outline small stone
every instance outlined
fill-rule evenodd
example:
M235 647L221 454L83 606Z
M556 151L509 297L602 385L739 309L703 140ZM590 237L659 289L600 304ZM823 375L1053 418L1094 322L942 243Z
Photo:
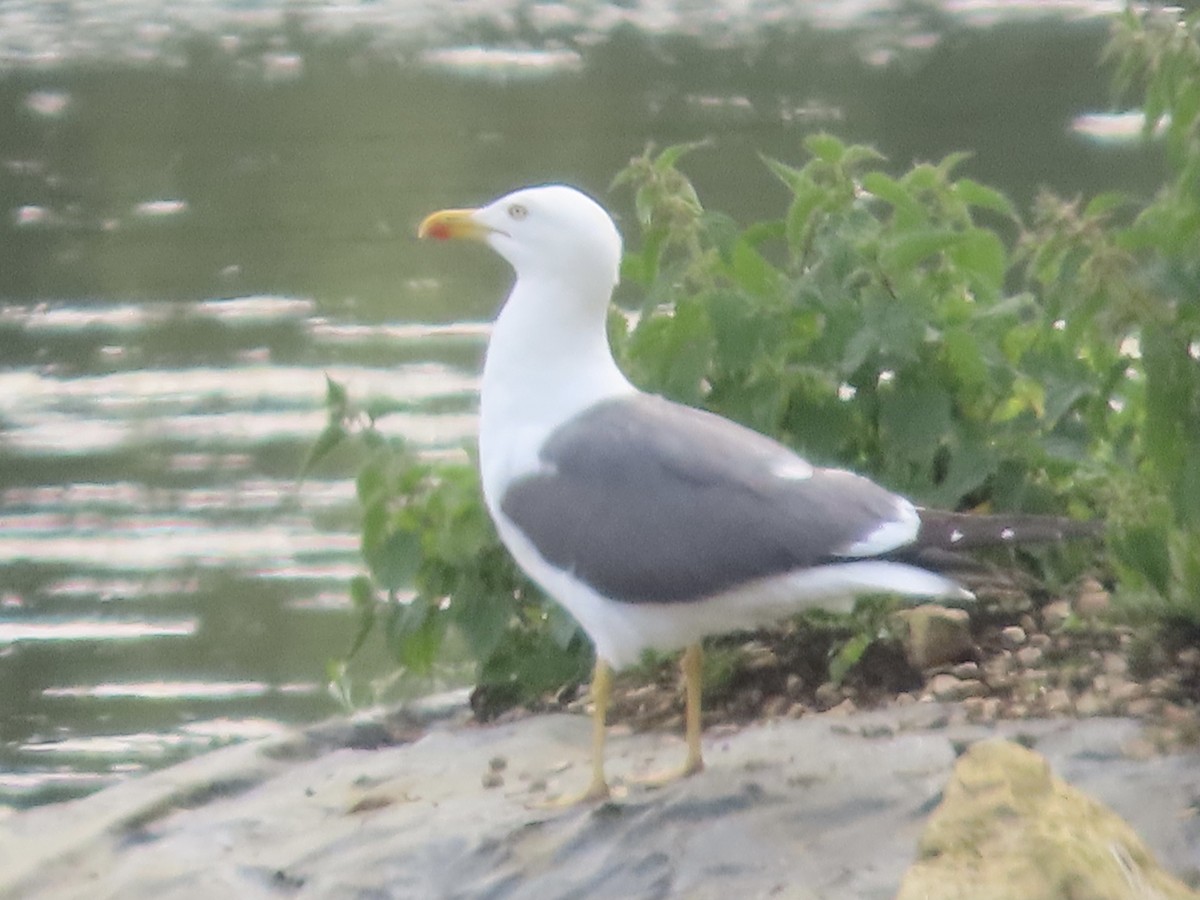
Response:
M1029 645L1044 650L1051 646L1052 640L1050 636L1044 633L1033 633L1029 638Z
M948 673L942 673L931 678L927 686L927 693L939 702L948 702L959 701L969 697L984 696L987 692L987 687L981 682L974 679L960 679Z
M1194 667L1200 665L1200 647L1193 646L1182 649L1178 652L1176 658L1178 663L1183 666Z
M1155 697L1162 697L1172 693L1172 685L1169 679L1163 676L1158 676L1147 682L1146 686L1148 694Z
M1146 718L1154 714L1161 707L1161 701L1152 697L1142 696L1131 700L1126 704L1124 712L1127 715L1134 718Z
M958 664L951 669L951 674L960 679L979 679L981 672L979 665L973 661Z
M1041 617L1044 627L1050 630L1056 630L1068 619L1071 613L1070 604L1064 600L1057 600L1048 604L1041 609Z
M1142 696L1142 687L1135 682L1126 680L1120 680L1111 682L1108 692L1113 701L1122 704L1127 703Z
M1036 621L1032 615L1025 613L1020 618L1018 622L1019 626L1024 630L1027 635L1033 634L1038 631L1038 626Z
M775 718L781 717L786 714L792 702L787 696L781 695L774 695L767 700L763 706L762 712L766 717Z
M1110 606L1111 599L1109 593L1096 579L1088 577L1083 579L1074 602L1074 610L1077 615L1087 618L1093 618L1107 612Z
M1048 713L1053 714L1063 714L1071 711L1072 707L1071 695L1065 689L1059 688L1055 688L1046 692L1043 698L1043 703Z
M898 623L906 656L913 666L920 669L956 662L972 654L974 650L974 643L971 637L969 615L965 610L948 608L932 604L925 604L909 609L901 610L895 614L894 619Z
M786 679L785 690L788 696L792 698L798 698L804 690L804 680L798 675L794 673L789 673Z
M494 756L489 761L489 769L494 772L500 772L507 768L507 761L505 757L501 756Z
M1042 649L1034 646L1021 647L1022 648L1016 652L1015 657L1018 664L1022 667L1028 669L1035 667L1041 663L1044 654Z
M1124 655L1116 652L1110 652L1103 655L1102 660L1102 666L1103 670L1107 675L1114 676L1125 676L1128 672L1128 662Z
M851 699L847 698L840 703L826 711L826 715L841 717L848 716L857 711L857 708Z
M1075 710L1076 714L1082 717L1091 717L1102 715L1105 711L1105 704L1097 694L1092 692L1086 692L1079 697L1075 704Z
M1013 661L1012 655L1006 651L984 661L983 672L988 681L993 683L1002 680L1011 673Z
M841 697L841 688L831 682L825 682L818 687L815 692L815 698L819 707L824 708L828 708L836 704Z
M1006 649L1012 650L1022 646L1026 640L1026 633L1024 629L1019 626L1013 625L1002 629L999 636L1001 645Z
M1001 699L994 697L972 697L962 701L969 721L976 723L992 723L998 718L1001 707Z
M1161 713L1164 720L1171 725L1189 724L1194 720L1195 714L1193 711L1179 704L1169 702L1164 704Z
M761 643L752 641L744 645L741 649L741 656L740 665L744 671L759 671L778 668L779 664L778 658L771 648Z
M488 789L498 788L504 784L504 779L502 775L495 771L488 771L483 776L481 780L483 788Z
M798 719L807 714L808 710L804 704L799 702L793 702L787 711L787 717L793 719Z

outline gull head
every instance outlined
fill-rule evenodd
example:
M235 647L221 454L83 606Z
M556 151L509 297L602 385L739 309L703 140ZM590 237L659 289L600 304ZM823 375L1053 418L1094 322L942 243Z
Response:
M485 242L512 266L519 279L544 280L572 283L593 282L608 290L617 283L622 249L621 237L611 217L597 202L579 190L565 185L552 184L521 189L506 195L481 208L444 210L431 214L420 224L418 237L443 240L467 238Z

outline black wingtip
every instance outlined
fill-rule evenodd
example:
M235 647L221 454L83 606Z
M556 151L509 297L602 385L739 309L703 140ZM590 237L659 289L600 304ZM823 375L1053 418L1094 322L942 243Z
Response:
M986 515L925 509L920 509L920 529L913 549L919 550L932 549L962 551L985 547L1055 542L1096 537L1103 533L1106 524L1100 520L1078 520L1065 517L1013 514Z

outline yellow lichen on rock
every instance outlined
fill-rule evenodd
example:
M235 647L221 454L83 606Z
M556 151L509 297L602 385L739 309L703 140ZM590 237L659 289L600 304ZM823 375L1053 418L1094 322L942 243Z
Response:
M1147 900L1200 900L1200 895L1160 869L1155 859L1130 826L1109 809L1055 776L1042 756L1010 741L989 741L974 745L958 762L952 778L919 843L919 857L906 874L896 900Z

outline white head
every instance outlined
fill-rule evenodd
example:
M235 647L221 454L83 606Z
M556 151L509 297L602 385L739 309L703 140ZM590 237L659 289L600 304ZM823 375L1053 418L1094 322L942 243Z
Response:
M508 194L481 208L442 210L427 217L420 226L419 236L437 239L470 238L484 241L511 264L519 278L601 284L606 291L617 283L622 249L621 238L610 216L596 201L572 187L554 184L522 189Z

